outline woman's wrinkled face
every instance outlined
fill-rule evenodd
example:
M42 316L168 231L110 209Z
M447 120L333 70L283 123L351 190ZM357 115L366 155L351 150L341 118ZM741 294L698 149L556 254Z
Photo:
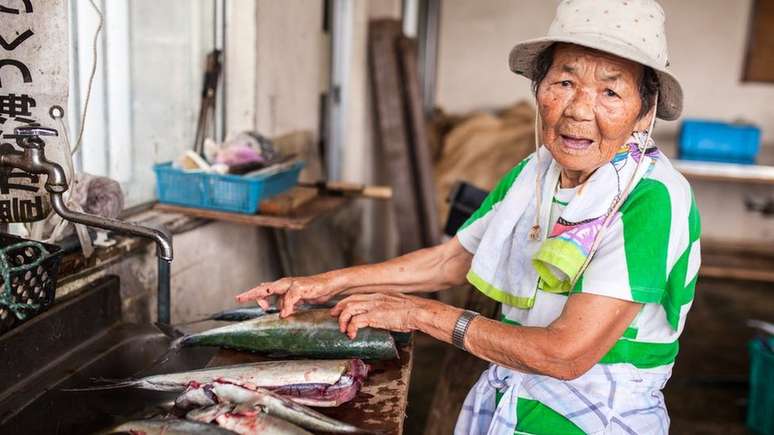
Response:
M542 121L542 140L554 158L565 171L577 173L577 178L585 180L592 172L612 159L618 149L629 137L633 131L648 128L642 124L650 115L639 118L641 103L638 84L643 70L639 64L593 50L573 45L563 44L556 47L552 65L537 89L537 99Z

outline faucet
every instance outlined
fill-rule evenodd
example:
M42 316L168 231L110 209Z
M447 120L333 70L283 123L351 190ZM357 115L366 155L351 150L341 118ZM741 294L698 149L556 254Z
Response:
M157 316L159 324L170 325L170 268L173 255L171 236L160 230L118 220L92 215L71 210L66 206L63 194L69 189L63 168L58 164L46 159L44 151L45 143L42 136L58 136L57 130L38 126L15 127L13 136L21 150L16 150L9 144L0 146L0 167L17 168L32 174L47 175L45 189L49 193L53 210L64 219L76 223L113 231L118 233L150 239L155 242L158 268L157 303Z

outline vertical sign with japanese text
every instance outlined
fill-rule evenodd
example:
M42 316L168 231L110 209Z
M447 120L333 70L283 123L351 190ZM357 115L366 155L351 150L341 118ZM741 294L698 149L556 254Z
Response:
M20 150L14 137L14 128L27 125L39 125L60 130L60 124L50 114L52 106L67 107L69 42L68 37L67 0L0 0L0 152L12 149ZM18 169L0 167L0 223L11 222L30 222L44 219L49 212L50 206L44 186L47 177L27 173ZM63 164L68 153L62 131L59 136L43 138L46 142L45 152L47 159Z

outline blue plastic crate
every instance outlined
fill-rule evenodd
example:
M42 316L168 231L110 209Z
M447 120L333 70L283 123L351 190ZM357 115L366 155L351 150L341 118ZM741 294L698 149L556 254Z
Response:
M774 435L774 353L765 347L761 340L754 340L749 343L750 361L750 387L747 418L747 426L758 433L768 435ZM774 344L774 339L769 339L769 343Z
M761 133L760 129L754 126L693 119L687 119L683 123L680 131L678 153L680 159L747 164L753 164L760 148Z
M164 203L183 206L249 214L256 214L259 210L259 205L261 200L281 193L288 190L297 184L300 172L303 168L303 162L299 162L275 174L250 176L228 175L183 170L172 166L171 162L154 165L157 184L157 194L159 202Z

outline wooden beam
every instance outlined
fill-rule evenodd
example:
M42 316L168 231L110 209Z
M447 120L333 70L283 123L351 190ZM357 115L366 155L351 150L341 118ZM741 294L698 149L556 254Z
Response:
M399 62L401 69L405 106L408 121L407 125L409 129L409 152L414 177L417 206L421 220L423 241L425 246L433 246L439 243L441 230L437 213L435 198L435 184L433 178L433 164L431 156L422 97L420 87L418 67L418 58L416 40L402 37L398 41Z
M408 152L409 144L402 92L401 78L396 51L396 43L402 32L400 21L391 19L373 20L369 26L369 66L372 88L374 108L374 135L376 143L385 158L383 164L386 169L395 195L393 203L399 234L399 252L406 253L420 248L424 245L420 214L417 205L418 201L415 188L414 174Z

